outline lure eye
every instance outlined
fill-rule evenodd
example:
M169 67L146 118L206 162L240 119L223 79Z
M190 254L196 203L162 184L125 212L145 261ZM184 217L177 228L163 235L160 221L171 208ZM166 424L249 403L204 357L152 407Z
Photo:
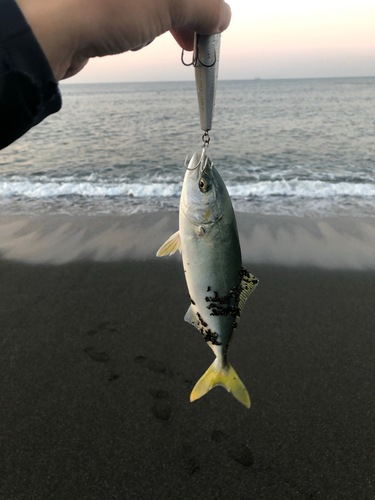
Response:
M204 178L206 177L201 177L199 181L199 188L202 192L206 192L209 188L209 184L208 179Z

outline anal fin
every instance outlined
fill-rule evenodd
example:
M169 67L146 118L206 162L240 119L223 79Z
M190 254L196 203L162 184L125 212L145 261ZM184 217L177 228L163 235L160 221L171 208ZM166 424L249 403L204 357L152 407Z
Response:
M184 319L187 323L191 324L196 327L195 328L199 329L198 323L196 315L193 310L191 305L190 305L185 315Z

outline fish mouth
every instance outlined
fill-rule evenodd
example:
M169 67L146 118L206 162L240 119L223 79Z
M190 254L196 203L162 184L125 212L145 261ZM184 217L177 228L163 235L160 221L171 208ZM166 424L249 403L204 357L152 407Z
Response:
M188 156L186 157L184 166L187 171L187 172L190 177L194 177L195 174L196 176L196 172L200 163L200 158L198 154L199 153L194 153L190 160L188 165L186 165L187 163Z
M194 180L198 179L200 175L204 174L211 179L212 162L205 153L205 150L203 150L201 155L194 153L187 167L185 162L185 167L190 178Z

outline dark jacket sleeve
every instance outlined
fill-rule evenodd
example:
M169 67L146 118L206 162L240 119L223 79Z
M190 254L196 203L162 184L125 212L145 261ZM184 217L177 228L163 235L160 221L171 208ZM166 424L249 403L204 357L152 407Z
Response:
M58 86L46 57L18 6L14 0L0 0L0 150L17 139L48 116L61 108L61 97Z

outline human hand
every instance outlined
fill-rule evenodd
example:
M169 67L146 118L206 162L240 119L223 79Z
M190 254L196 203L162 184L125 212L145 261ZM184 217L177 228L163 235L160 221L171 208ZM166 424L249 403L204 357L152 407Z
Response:
M91 57L110 55L132 50L139 50L153 41L156 37L169 30L182 48L186 50L192 50L194 31L203 34L214 34L224 31L230 23L231 13L229 5L223 0L16 0L33 31L49 62L56 79L59 80L73 76L81 70Z

